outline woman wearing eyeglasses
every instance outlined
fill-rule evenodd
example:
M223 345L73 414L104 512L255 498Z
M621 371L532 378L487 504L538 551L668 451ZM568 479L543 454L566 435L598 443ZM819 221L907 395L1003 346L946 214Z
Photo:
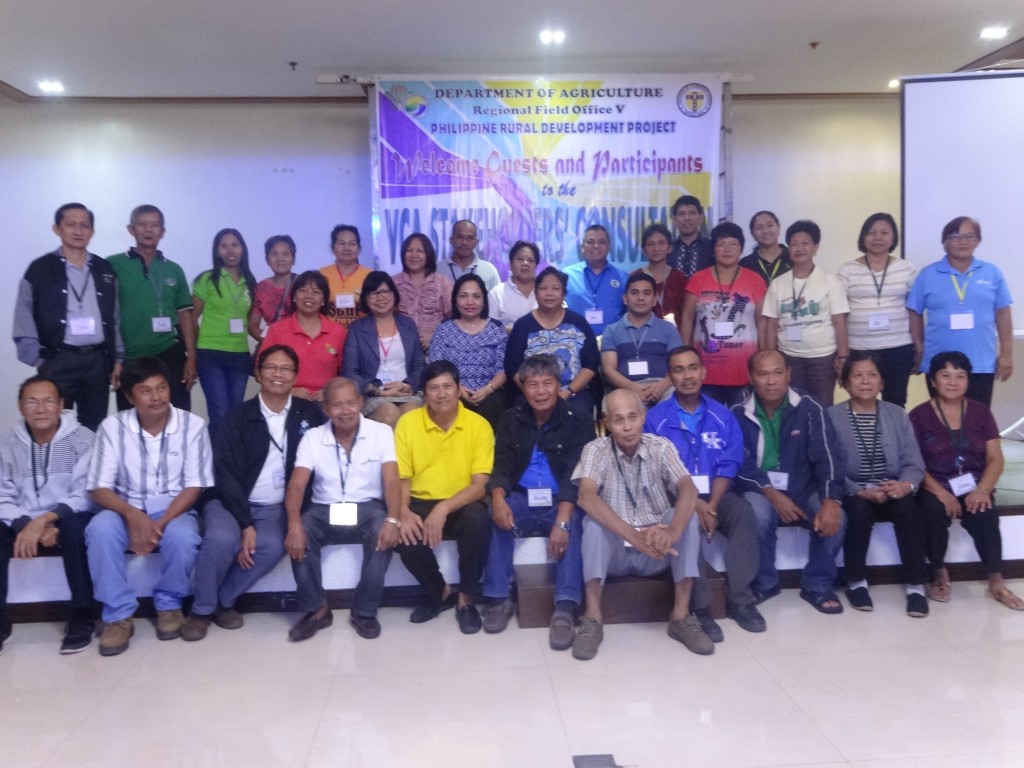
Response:
M1012 343L1011 295L1000 270L996 265L974 258L974 252L981 240L980 224L968 216L953 218L942 230L942 242L946 252L942 259L923 268L912 286L907 300L911 334L915 348L923 350L923 360L928 361L941 351L960 350L966 353L973 367L967 397L990 406L995 378L1005 382L1013 372ZM915 360L915 369L921 370L922 359Z

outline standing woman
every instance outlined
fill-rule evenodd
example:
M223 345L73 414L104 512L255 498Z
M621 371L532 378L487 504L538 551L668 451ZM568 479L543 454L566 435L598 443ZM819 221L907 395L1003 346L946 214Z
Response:
M898 227L889 213L874 213L865 220L858 239L858 247L863 255L843 265L837 275L847 296L850 311L848 321L849 344L852 351L871 351L878 360L881 377L884 382L883 399L902 408L906 402L908 381L917 355L910 333L909 311L906 307L907 297L918 270L910 261L890 255L899 243Z
M505 357L505 373L519 386L518 371L524 359L542 353L551 354L558 358L563 366L559 396L591 414L595 405L591 386L601 364L596 338L590 325L583 316L564 307L568 276L549 265L537 275L536 291L538 307L518 320L514 325L509 337Z
M657 317L676 323L677 328L681 328L687 278L683 272L672 268L667 262L667 258L672 249L671 234L667 227L661 224L652 224L645 229L642 235L641 247L648 264L637 270L653 277L656 284L656 301L654 312Z
M741 266L756 272L769 284L777 277L791 270L792 266L787 247L779 243L780 225L777 216L771 211L760 211L755 213L750 222L750 232L757 243L752 252L741 260Z
M437 272L437 260L434 246L427 236L421 233L414 233L405 238L401 247L402 271L392 277L401 298L397 310L412 319L418 330L420 341L424 349L428 348L437 325L451 314L451 297L452 283L448 278Z
M342 375L353 380L366 399L362 411L364 416L394 427L401 415L422 405L424 400L419 394L424 364L424 354L416 326L410 318L395 311L401 297L392 278L383 271L371 271L366 278L360 298L360 309L365 315L351 324L345 345Z
M994 504L994 490L1004 465L998 430L991 412L986 406L967 397L972 370L971 362L962 351L941 352L931 359L928 377L936 397L911 411L910 416L924 458L926 473L918 499L922 510L926 534L926 552L932 571L932 582L928 588L928 597L946 603L950 598L950 581L944 558L948 543L948 528L957 517L972 539L988 576L987 595L1012 610L1024 610L1024 601L1007 587L1003 577L1002 543L997 509Z
M360 236L357 227L350 225L338 225L331 232L331 246L336 262L319 269L328 282L329 292L329 302L333 308L333 319L347 328L359 316L360 294L364 280L370 273L370 269L359 264L359 257L361 246Z
M243 401L246 387L251 371L251 361L246 330L256 281L249 268L247 247L241 234L236 229L223 229L214 237L212 253L212 269L199 275L193 285L193 305L196 318L200 325L197 343L197 370L207 404L211 442L223 418L230 409Z
M452 318L438 325L427 359L428 364L440 360L449 360L459 369L460 397L464 405L482 416L496 429L501 415L509 406L504 388L506 378L504 363L508 334L497 320L489 319L488 295L482 278L472 273L466 273L456 280L452 296Z
M506 331L510 331L514 323L521 317L536 308L537 304L535 292L536 274L541 257L538 246L534 243L520 240L513 245L509 252L510 270L508 279L490 290L488 294L488 303L491 317L503 325Z
M810 220L799 220L787 228L786 239L793 267L791 271L773 279L764 300L763 313L766 318L763 346L781 351L791 366L791 385L803 389L824 407L832 406L837 372L848 357L847 316L849 309L845 293L837 278L814 264L821 237L820 228Z
M276 235L268 239L265 244L266 262L273 272L272 277L260 281L255 288L248 324L249 334L259 343L263 337L261 324L269 326L291 313L293 309L290 299L290 288L295 277L294 270L296 251L294 240L289 235Z
M947 253L944 258L923 268L914 283L907 298L907 307L910 311L910 331L916 348L923 348L923 360L928 361L941 351L964 350L973 365L967 397L990 406L995 378L1005 382L1013 372L1011 297L1001 271L993 264L974 258L974 252L981 239L980 223L962 215L947 223L942 232L942 241ZM927 327L923 316L927 311ZM920 357L915 365L920 369Z

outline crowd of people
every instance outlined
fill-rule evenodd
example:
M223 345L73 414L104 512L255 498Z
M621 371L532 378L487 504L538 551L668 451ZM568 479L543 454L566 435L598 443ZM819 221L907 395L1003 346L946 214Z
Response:
M973 256L982 236L978 221L958 216L941 231L944 258L921 269L892 253L900 241L894 217L880 212L865 219L857 245L861 254L833 275L815 264L822 230L807 219L782 228L774 212L758 211L749 224L756 245L746 257L744 229L723 221L704 236L702 203L687 194L671 207L677 238L661 223L647 227L640 244L648 263L628 274L609 262L610 234L596 223L582 234L578 264L544 267L538 246L521 240L509 250L508 280L477 254L477 227L465 219L452 226L450 257L440 261L429 237L413 233L401 243L401 272L393 276L361 265L359 229L341 224L330 233L334 264L295 274L296 243L286 234L265 241L270 278L256 282L242 233L224 228L213 239L211 267L192 282L159 250L164 214L149 204L134 209L128 227L136 246L104 260L88 252L94 215L78 202L59 207L53 224L61 246L30 264L18 288L13 335L20 361L38 369L19 389L20 420L0 443L0 645L12 634L6 604L8 562L52 549L62 556L72 600L61 653L75 653L93 644L95 599L102 605L101 655L127 650L139 602L127 578L126 554L160 551L161 571L152 593L159 639L202 640L211 625L238 630L245 622L235 603L286 556L291 560L302 615L288 635L304 641L333 622L321 574L321 549L330 544L361 543L364 556L349 621L361 638L377 638L385 575L395 552L424 590L409 620L421 624L452 608L462 633L502 632L514 614L512 556L516 537L543 536L556 572L549 645L584 660L595 657L603 637L601 595L607 577L669 573L676 587L667 633L694 653L708 655L723 638L699 564L705 543L726 539L727 615L748 632L766 631L758 605L781 591L775 564L777 529L795 524L810 531L799 595L822 614L840 614L838 554L843 551L845 596L852 609L872 610L865 555L875 521L894 522L909 616L923 617L952 594L945 556L951 523L958 519L973 540L988 577L987 595L1011 610L1024 607L1003 579L1002 546L994 491L1004 463L990 406L994 382L1012 375L1010 295L998 268ZM442 538L458 542L459 583L446 582L433 551ZM909 377L925 372L931 399L905 412ZM206 398L208 422L191 413L191 390L198 381ZM110 388L117 393L118 412L107 417ZM833 404L837 379L850 397ZM260 391L244 401L251 374Z

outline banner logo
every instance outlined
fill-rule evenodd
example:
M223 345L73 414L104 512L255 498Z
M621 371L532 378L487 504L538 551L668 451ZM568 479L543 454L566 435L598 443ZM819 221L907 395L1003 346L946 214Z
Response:
M712 94L707 87L699 83L691 83L684 86L677 95L677 106L684 115L694 118L704 116L712 107Z

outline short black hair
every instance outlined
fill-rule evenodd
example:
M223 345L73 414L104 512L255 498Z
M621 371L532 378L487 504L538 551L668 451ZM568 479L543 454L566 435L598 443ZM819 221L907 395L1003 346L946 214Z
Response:
M751 231L752 231L758 217L764 215L769 216L777 226L781 226L778 218L774 212L767 210L762 210L757 212L751 217L749 227Z
M94 213L83 204L76 202L72 202L61 205L56 211L54 217L54 224L59 226L65 213L70 210L84 210L88 216L90 227L94 228L95 224Z
M349 232L354 235L358 245L361 247L361 240L358 228L353 225L341 224L333 227L331 234L331 248L333 248L339 235L344 232Z
M152 356L144 356L126 361L123 366L120 377L120 384L122 391L127 395L131 395L133 388L142 382L155 376L162 376L170 386L171 376L168 366L159 358Z
M737 223L726 221L718 224L711 230L710 237L713 248L718 241L724 238L733 238L739 241L741 251L745 244L745 237L742 229Z
M866 253L865 239L872 226L880 221L889 224L893 233L893 242L890 249L890 253L895 250L899 243L899 232L898 227L894 218L891 214L883 212L879 212L873 214L867 218L861 228L857 244L858 248L861 253Z
M816 245L820 243L821 237L821 232L820 228L815 222L805 219L794 221L787 229L785 235L787 246L794 235L798 233L803 233L808 235Z
M273 345L261 350L257 356L256 365L257 370L262 369L266 361L271 355L279 352L284 354L289 357L293 364L297 373L299 369L299 358L296 352L292 347L282 344Z
M60 399L64 398L58 383L51 378L38 374L30 377L21 383L18 393L18 398L19 402L23 398L24 392L27 388L35 384L43 383L47 383L53 386L57 392Z
M670 244L672 241L672 236L668 227L660 223L655 223L646 227L642 233L641 242L641 250L646 246L648 240L655 234L662 234Z
M445 359L440 359L429 364L424 368L421 380L422 384L421 389L425 390L428 383L432 380L446 374L451 375L456 385L460 384L459 368L453 363Z
M932 381L940 370L950 364L956 369L965 370L970 376L973 371L972 365L967 355L958 350L940 352L933 356L930 362L927 378Z
M324 315L328 314L328 307L330 296L330 291L328 282L322 273L316 270L307 270L299 275L292 283L289 294L289 299L293 310L297 311L295 299L298 291L311 283L323 294L323 302L320 308L319 312Z
M165 226L164 214L157 206L150 204L142 204L134 208L131 213L129 223L133 225L139 216L151 213L155 213L159 215L161 229Z
M645 282L649 283L654 291L657 292L657 284L654 278L649 274L639 271L635 271L628 276L624 288L624 292L628 292L631 285L638 282Z
M673 357L688 353L692 353L696 355L703 366L703 360L699 349L691 345L682 345L669 350L666 357L666 362L670 365Z
M516 253L520 250L525 248L531 251L534 256L535 264L539 264L541 260L541 256L538 246L533 242L522 240L517 240L509 250L509 263L512 263Z
M539 272L535 280L535 285L539 286L543 279L549 276L554 276L560 283L564 293L567 289L568 276L565 273L560 271L555 267L550 265Z
M481 317L485 319L489 319L489 314L488 291L482 278L474 273L468 272L460 276L455 282L451 296L451 315L452 319L461 319L461 313L458 308L456 299L463 285L468 282L476 283L482 294L482 302Z
M404 239L401 245L400 256L403 271L408 271L405 255L406 251L414 240L419 241L425 253L425 262L424 273L428 276L436 272L437 263L436 250L431 240L423 233L416 232L411 234Z
M297 253L296 245L292 237L288 235L275 235L267 239L264 244L265 256L269 258L270 253L274 246L280 243L288 245L294 259Z
M367 299L369 295L375 292L384 284L394 295L394 309L397 313L397 309L400 299L400 295L398 289L391 276L384 271L376 270L370 272L365 278L360 290L359 303L359 310L365 315L371 314Z
M690 195L682 195L673 203L671 211L673 216L675 216L681 206L694 206L700 214L703 215L704 211L701 201L697 197Z
M874 352L867 350L851 350L841 369L840 378L841 385L846 388L852 368L856 363L861 362L869 361L873 363L881 376L882 368L880 359Z
M943 244L950 235L958 233L961 226L965 223L970 222L974 227L980 244L982 237L980 224L977 220L967 216L960 216L953 219L944 226L942 232L942 242Z

